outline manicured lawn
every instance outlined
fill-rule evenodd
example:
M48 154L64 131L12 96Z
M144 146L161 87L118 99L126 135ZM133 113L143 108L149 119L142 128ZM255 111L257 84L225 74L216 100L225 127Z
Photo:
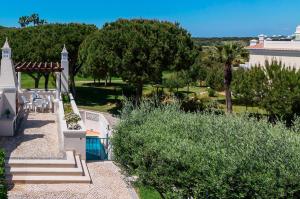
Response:
M123 98L123 90L126 84L121 78L112 78L112 83L105 87L103 79L99 85L97 80L95 85L92 77L76 77L76 100L77 104L80 108L97 111L104 112L110 112L116 114L118 113L120 103ZM217 97L208 97L207 88L193 85L189 89L189 93L187 87L181 88L180 87L179 92L187 94L190 98L196 96L208 101L211 100L216 100L220 105L221 109L225 110L225 96L221 93L217 93ZM246 112L255 113L265 114L265 111L257 107L247 107L238 103L234 102L233 108L234 112L238 113L242 113ZM28 74L22 73L22 88L30 89L34 89L34 81ZM156 93L156 87L148 84L144 86L143 94L148 96L151 92ZM50 75L49 84L49 89L55 88L55 83L54 79ZM42 77L39 83L39 88L42 89L44 88L44 77ZM164 88L164 93L169 93L169 89ZM171 74L169 73L164 73L164 78Z
M121 100L122 98L122 86L124 86L124 83L118 83L114 81L112 84L106 87L102 84L98 85L94 85L94 83L90 81L80 81L76 82L76 101L77 105L81 108L97 111L104 112L109 112L116 113L117 105Z
M150 187L141 186L137 186L139 187L136 187L137 192L140 198L141 199L161 199L161 197L159 193Z
M27 89L34 89L34 82L33 78L28 75L29 74L23 73L21 75L22 82L21 83L22 88ZM49 89L54 88L55 88L55 81L51 75L49 79L49 83L48 85ZM39 88L42 89L46 86L44 86L45 78L43 77L42 76L39 82Z

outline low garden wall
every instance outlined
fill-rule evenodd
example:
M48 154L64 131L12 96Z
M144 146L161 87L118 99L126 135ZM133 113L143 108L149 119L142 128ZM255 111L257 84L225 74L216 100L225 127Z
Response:
M86 129L82 119L78 122L79 127L81 128L77 130L69 129L67 123L65 116L64 104L63 103L62 98L60 98L60 100L56 102L56 110L58 122L58 128L60 145L60 149L63 151L72 150L76 152L76 154L82 155L81 156L81 157L84 161L86 158ZM70 99L70 103L73 113L74 113L80 116L80 114L74 99L72 95L70 93L69 97Z
M110 137L111 135L111 128L109 123L105 117L100 113L95 112L91 111L83 110L81 110L79 111L82 119L85 125L87 130L92 130L100 133L98 137L105 138L108 136Z

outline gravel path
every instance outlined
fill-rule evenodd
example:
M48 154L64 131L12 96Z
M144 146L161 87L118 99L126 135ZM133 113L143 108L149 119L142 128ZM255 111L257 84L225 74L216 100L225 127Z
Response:
M56 118L56 114L52 113L29 113L28 117L24 118L18 131L14 137L0 137L0 148L4 148L7 157L21 158L52 158L63 157L63 154L59 150L59 143L58 138Z
M24 184L15 185L9 192L9 199L136 199L138 198L136 194L126 182L118 167L111 162L94 162L87 164L93 183L91 184L57 184L59 185L51 184L50 185L40 184L36 185Z
M117 124L119 122L119 118L116 117L109 113L103 112L98 112L100 113L104 115L104 116L107 120L111 127L114 128Z

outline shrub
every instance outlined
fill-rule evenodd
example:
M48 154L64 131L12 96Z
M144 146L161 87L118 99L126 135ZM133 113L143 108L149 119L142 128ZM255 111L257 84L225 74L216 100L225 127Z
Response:
M79 115L74 113L75 112L71 112L66 114L65 115L65 119L69 129L76 130L80 130L81 128L79 124L78 123L81 119Z
M203 111L205 108L205 106L202 100L195 97L194 98L188 99L183 100L181 104L181 108L186 112L196 112Z
M72 113L73 112L72 107L70 103L66 103L62 106L64 106L64 110L65 114Z
M70 101L69 93L65 92L67 93L63 93L61 94L63 103L69 103Z
M210 69L209 67L207 75L206 80L206 85L213 89L218 91L222 91L224 87L224 74L223 67L218 65L211 67Z
M300 198L300 192L300 136L292 130L287 129L283 124L279 123L272 125L264 120L257 121L253 118L230 115L217 115L206 113L186 113L180 110L178 105L172 105L160 106L155 108L147 103L141 103L140 107L136 108L130 104L125 106L120 123L117 127L112 140L114 148L114 158L127 172L138 176L138 181L144 185L153 187L166 198Z
M0 150L0 198L2 199L6 199L7 197L7 187L5 179L5 155L3 151L4 150Z
M208 92L208 96L211 97L215 97L216 95L216 93L214 89L210 88L207 89Z

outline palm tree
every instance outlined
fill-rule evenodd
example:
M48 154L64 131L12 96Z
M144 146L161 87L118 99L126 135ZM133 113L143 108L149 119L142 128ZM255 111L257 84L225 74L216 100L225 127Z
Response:
M24 16L20 17L18 22L22 28L26 27L28 24L28 17L27 16Z
M35 13L33 14L32 14L30 18L31 19L31 23L32 21L34 26L38 25L40 21L39 16L39 15Z
M47 21L43 19L39 21L38 25L42 25L47 24Z
M228 113L232 113L232 106L231 87L230 89L232 78L232 66L238 66L239 64L244 62L246 57L248 53L242 44L237 42L225 42L224 45L217 47L219 55L220 60L224 65L224 86L226 98L226 108Z

